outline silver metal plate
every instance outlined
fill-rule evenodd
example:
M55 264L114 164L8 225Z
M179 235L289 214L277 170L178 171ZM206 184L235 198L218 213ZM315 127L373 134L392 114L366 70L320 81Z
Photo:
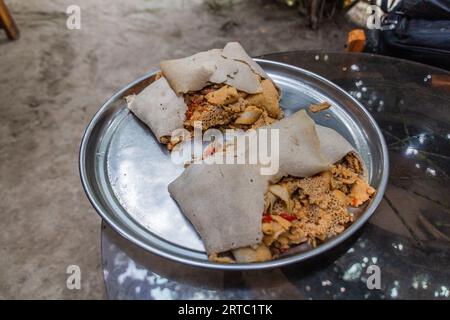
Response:
M201 241L193 227L180 211L176 204L167 191L167 186L185 169L172 163L165 147L160 144L150 130L128 111L123 98L128 94L137 93L154 80L155 71L132 83L117 93L101 107L85 131L80 150L80 173L83 186L92 204L100 215L121 235L147 250L173 260L197 266L221 269L259 269L277 267L304 260L329 250L346 239L364 224L373 213L380 201L384 192L388 175L388 160L386 144L377 125L365 108L343 90L320 76L299 68L276 62L256 59L281 89L282 93L281 105L287 116L300 109L305 108L312 103L327 101L333 106L326 111L310 114L318 124L333 128L350 141L363 158L368 169L370 184L379 191L376 196L357 220L339 236L314 249L263 263L239 264L219 264L208 261Z

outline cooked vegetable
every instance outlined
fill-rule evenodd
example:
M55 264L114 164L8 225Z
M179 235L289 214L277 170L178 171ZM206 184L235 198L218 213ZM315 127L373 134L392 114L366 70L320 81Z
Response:
M262 113L262 110L258 108L255 106L248 106L244 111L235 121L236 124L250 125L254 123L258 120Z
M270 124L283 117L279 104L278 99L276 100L277 118L270 117L268 111L262 106L265 102L260 106L249 103L248 99L252 96L229 85L219 84L215 84L198 91L184 94L184 98L187 108L185 115L184 127L189 130L193 130L193 125L195 121L202 121L202 129L206 130L209 128L236 128L246 130L252 128L256 128Z
M286 230L287 230L291 227L291 223L286 219L284 218L280 215L273 215L272 218L277 222Z
M296 219L295 215L290 214L286 213L281 213L280 216L281 217L286 220L288 221L292 221Z
M261 83L262 88L262 92L257 94L250 95L245 99L251 104L263 108L267 111L269 116L273 118L278 119L281 114L281 110L279 106L279 94L272 81L270 80L263 80Z
M238 263L260 262L272 259L272 255L270 250L263 243L255 248L251 247L241 248L233 250L232 251L233 255Z
M277 184L269 186L269 192L270 192L278 197L282 200L283 200L286 206L287 211L290 212L291 212L292 209L290 197L288 189L284 186L278 185L280 184Z
M331 105L330 103L325 101L326 102L324 102L317 104L311 104L308 108L311 112L315 113L328 109Z
M358 207L374 196L375 190L361 177L362 168L357 157L351 153L341 161L333 166L328 170L308 178L284 177L276 184L270 185L265 195L265 213L262 218L263 245L271 252L271 256L275 257L287 251L290 247L307 242L314 247L320 242L341 233L353 220L353 216L348 210L348 206ZM253 249L241 248L232 252L236 259L235 252L245 253L245 259L242 255L238 257L247 262L263 261L256 254ZM254 258L259 260L250 260Z
M351 188L350 194L349 196L351 200L350 199L351 206L356 207L358 207L369 199L371 195L373 195L375 192L374 188L373 188L364 181L360 179L357 179Z
M264 208L264 212L268 213L269 215L272 211L272 209L274 204L277 199L277 198L273 193L269 192L267 192L264 197L265 204Z
M238 101L239 97L240 97L238 92L236 88L231 86L226 85L224 86L223 86L219 89L206 94L205 98L210 104L219 105L227 105L234 102Z

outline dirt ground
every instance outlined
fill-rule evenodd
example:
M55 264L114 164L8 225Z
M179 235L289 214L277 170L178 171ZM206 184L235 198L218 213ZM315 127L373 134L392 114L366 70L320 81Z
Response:
M229 40L239 40L251 55L299 49L317 49L342 50L347 33L352 25L343 19L323 23L319 31L313 31L306 27L306 21L293 9L282 6L273 1L172 1L50 0L32 1L6 0L21 31L21 39L10 43L0 29L0 215L0 298L41 298L48 299L71 298L105 298L100 255L100 219L90 205L83 192L78 175L78 149L83 130L102 103L116 91L153 67L162 59L186 56L198 51L222 46ZM81 290L67 290L66 285L66 267L73 264L80 266L82 273ZM66 26L66 8L73 3L81 7L81 30L69 30Z

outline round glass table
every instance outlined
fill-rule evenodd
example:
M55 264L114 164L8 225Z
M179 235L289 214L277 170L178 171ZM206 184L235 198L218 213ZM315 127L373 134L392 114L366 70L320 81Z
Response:
M450 299L450 72L404 60L365 54L297 51L265 55L261 57L294 65L314 72L334 82L360 101L372 114L382 129L389 147L390 165L389 184L383 200L376 212L360 233L335 250L327 257L307 263L277 269L262 271L228 272L201 269L176 263L147 252L124 239L103 222L102 227L102 264L107 296L111 299Z

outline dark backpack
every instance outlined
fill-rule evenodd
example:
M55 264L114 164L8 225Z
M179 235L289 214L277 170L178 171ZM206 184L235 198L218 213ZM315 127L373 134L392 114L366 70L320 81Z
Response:
M381 9L388 12L382 21L382 26L381 30L369 30L367 33L368 40L367 42L366 51L398 57L416 61L436 66L450 70L450 0L404 0L392 9L386 8L386 1L383 1Z

